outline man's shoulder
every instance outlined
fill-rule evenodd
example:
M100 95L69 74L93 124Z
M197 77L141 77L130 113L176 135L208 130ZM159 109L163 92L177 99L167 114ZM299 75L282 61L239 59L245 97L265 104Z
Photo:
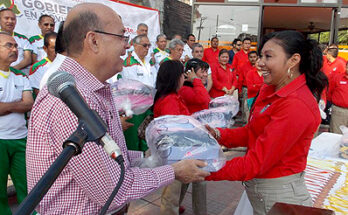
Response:
M169 57L165 57L160 63L161 64L165 62L170 60L170 58Z
M17 76L26 77L27 77L25 73L20 70L16 69L12 67L9 68L10 72L11 72Z
M154 50L153 48L153 53L155 54L160 53L160 52L159 48L155 48Z
M46 58L42 59L42 60L37 62L34 64L33 65L30 70L29 75L31 75L35 73L35 72L39 70L39 68L41 68L46 65L47 65L48 62Z
M42 36L41 38L40 35L36 35L31 37L30 36L29 41L31 44L36 42L42 40Z
M20 38L21 39L28 40L28 38L24 35L20 34L16 32L14 32L14 37Z
M130 53L124 61L124 67L128 67L132 66L141 65L139 61L135 59L136 58L132 55Z

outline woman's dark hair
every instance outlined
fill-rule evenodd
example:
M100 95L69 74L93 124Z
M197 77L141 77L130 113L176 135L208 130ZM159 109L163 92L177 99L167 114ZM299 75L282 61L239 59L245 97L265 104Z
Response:
M183 65L180 61L176 61L170 60L162 63L159 69L157 76L156 83L156 87L157 91L155 96L154 101L155 102L160 98L176 91L178 87L180 76L184 73L184 69Z
M227 53L228 55L228 50L226 49L221 49L219 52L219 58L222 54Z
M63 36L63 31L64 21L62 21L59 26L59 27L56 40L55 48L55 52L60 54L64 52L65 50L66 52L66 48Z
M192 70L192 67L195 73L200 69L209 69L209 64L197 58L193 58L189 60L188 60L185 66L185 72L189 71L187 70ZM192 82L188 81L186 81L185 80L184 85L187 86L193 87L193 86Z
M312 93L319 102L321 94L324 89L328 84L328 80L325 74L321 71L323 60L322 56L322 52L318 45L316 41L308 39L306 40L304 36L299 32L291 30L287 30L285 31L275 32L268 34L264 37L262 42L259 48L259 54L266 42L272 39L276 43L282 47L289 58L296 53L300 54L301 58L299 69L301 74L305 74L306 79L306 83Z

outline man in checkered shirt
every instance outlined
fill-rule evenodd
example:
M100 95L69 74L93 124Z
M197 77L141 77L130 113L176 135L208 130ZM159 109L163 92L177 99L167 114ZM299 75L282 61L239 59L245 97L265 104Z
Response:
M70 11L64 25L63 36L65 38L68 56L63 62L59 70L68 72L75 77L77 88L80 92L90 107L98 112L108 126L108 131L120 148L124 156L126 169L124 182L109 208L109 214L123 214L125 206L129 201L143 197L155 190L171 183L176 179L186 183L194 181L202 181L209 173L205 172L198 168L204 166L205 162L194 160L186 160L173 164L151 169L131 167L131 161L140 156L140 152L127 151L119 117L112 99L110 87L105 81L122 70L123 60L119 57L124 55L129 47L128 38L124 36L125 30L119 15L107 6L100 4L87 3L78 5ZM108 157L103 148L92 142L85 145L81 154L72 158L35 210L41 214L97 214L105 203L116 185L120 175L120 168L115 161ZM32 111L29 125L27 149L26 153L28 189L30 191L62 151L62 144L78 126L78 119L61 100L49 94L46 85L40 92Z

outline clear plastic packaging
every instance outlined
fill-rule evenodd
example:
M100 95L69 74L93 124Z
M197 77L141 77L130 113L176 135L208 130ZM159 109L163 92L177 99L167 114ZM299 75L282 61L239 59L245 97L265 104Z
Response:
M202 123L203 124L207 124L211 127L216 128L216 127L223 128L230 128L233 126L234 122L233 118L238 112L239 107L237 106L220 106L222 107L218 107L209 109L206 109L192 114L192 117L196 119Z
M341 130L343 135L342 136L340 141L339 156L340 158L347 159L348 161L348 128L342 125L340 127Z
M202 110L192 114L192 116L203 124L208 124L210 127L231 128L234 123L233 117L238 113L239 109L239 104L238 99L232 96L226 95L224 96L218 97L210 101L209 105L209 109Z
M217 171L223 167L226 161L225 157L220 146L201 123L190 116L176 115L168 115L156 118L149 124L146 130L146 140L151 152L151 156L142 160L139 166L144 167L154 167L173 163L185 159L196 159L205 161L209 164L202 169L211 172Z
M143 113L153 105L154 98L156 91L153 87L148 86L139 81L128 79L121 79L111 84L111 88L115 103L120 112L124 112L127 116L131 116L134 114L138 115Z
M238 113L239 107L239 103L238 99L232 96L228 95L223 95L225 96L217 97L211 100L209 104L209 108L213 108L227 106L231 107L237 111L237 113L234 114L236 114Z

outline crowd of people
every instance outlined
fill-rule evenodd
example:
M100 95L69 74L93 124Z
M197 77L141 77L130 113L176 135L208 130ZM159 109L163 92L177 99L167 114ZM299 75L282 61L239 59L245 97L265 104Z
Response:
M146 34L151 30L144 22L138 25L135 37L131 39L127 36L120 16L107 6L95 3L86 3L74 6L55 34L55 21L50 15L42 15L37 22L42 34L28 38L15 32L16 17L11 9L0 9L0 212L11 215L7 197L7 182L9 173L17 192L18 203L22 201L62 151L62 144L78 126L78 119L61 100L49 94L46 84L49 75L58 70L66 71L75 77L77 88L90 107L97 112L106 123L110 134L120 147L125 161L126 170L124 182L108 210L112 214L125 214L130 201L141 198L161 187L165 187L161 197L161 214L178 214L186 210L181 205L188 186L192 182L192 202L195 215L207 214L206 189L205 180L219 180L242 181L255 214L266 214L276 201L310 206L312 201L304 183L304 172L310 143L321 122L318 102L325 102L327 113L331 109L330 132L340 133L339 125L348 126L348 71L347 62L338 56L338 45L331 44L321 50L316 42L305 38L301 33L294 31L275 32L267 35L260 41L259 50L251 50L251 39L247 37L233 40L231 50L219 49L219 37L210 38L210 47L206 48L197 42L193 33L186 36L185 43L180 35L174 35L169 42L165 34L157 35L155 48ZM219 172L210 173L200 169L207 163L197 160L183 160L173 164L154 168L140 168L132 166L132 161L143 156L148 149L145 140L138 135L138 128L148 116L159 117L165 115L189 115L207 108L211 99L226 95L234 96L240 99L241 118L245 125L238 128L206 128L221 145L229 148L242 146L247 148L246 155L229 160ZM86 144L81 155L74 157L63 171L36 209L41 214L96 214L101 210L117 183L121 169L97 144ZM110 84L121 79L137 80L156 89L153 107L145 113L128 117L121 115L113 101Z

